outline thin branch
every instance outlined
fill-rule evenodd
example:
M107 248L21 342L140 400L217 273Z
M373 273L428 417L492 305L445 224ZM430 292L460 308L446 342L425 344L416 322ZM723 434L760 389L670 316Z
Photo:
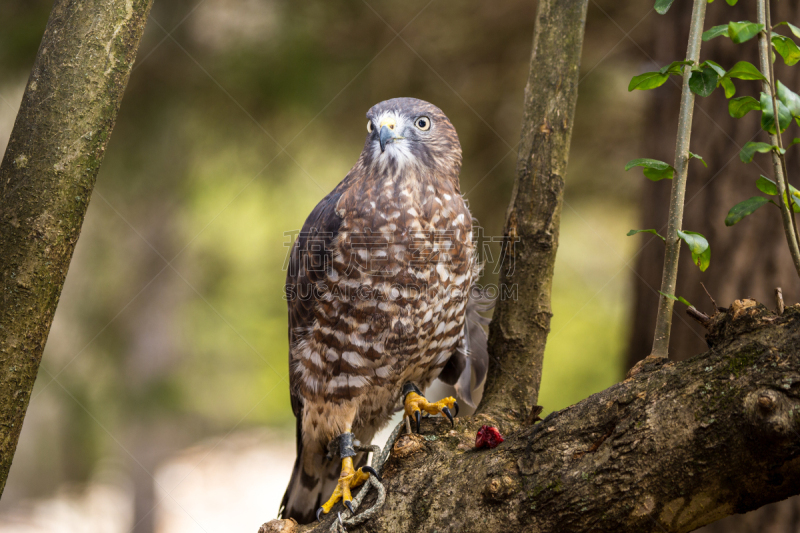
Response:
M719 307L717 303L704 284L701 282L700 284L707 295L711 301L715 311L715 313L719 311Z
M701 311L692 306L688 308L686 312L690 317L698 322L707 329L711 323L711 318L707 315Z
M707 0L694 0L691 25L686 59L693 64L684 66L684 70L675 155L674 172L666 237L666 248L659 304L652 351L650 355L667 358L668 352L674 301L663 294L675 294L681 241L677 235L682 226L692 124L694 101L695 97L689 86L692 69L699 61L702 34Z
M776 83L771 60L771 28L769 18L769 6L767 0L757 0L758 18L758 23L764 25L764 29L759 35L759 49L760 71L769 79L762 82L763 91L770 96L773 103L775 134L770 134L770 141L772 145L782 147L777 101ZM788 177L784 169L784 162L781 155L773 150L772 155L774 177L778 189L783 226L792 259L799 277L800 275L800 250L799 239L793 212Z

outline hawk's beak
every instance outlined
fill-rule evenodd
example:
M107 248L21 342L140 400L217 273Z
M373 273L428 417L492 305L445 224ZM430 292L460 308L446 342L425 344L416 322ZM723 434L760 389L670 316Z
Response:
M398 139L402 139L403 137L396 133L396 124L394 120L388 119L380 123L380 133L379 137L381 150L382 154L385 150L386 145Z

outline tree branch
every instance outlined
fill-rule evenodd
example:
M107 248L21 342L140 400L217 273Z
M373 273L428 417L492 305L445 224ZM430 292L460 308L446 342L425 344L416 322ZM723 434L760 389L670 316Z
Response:
M479 411L497 417L504 416L523 421L537 401L545 344L550 327L552 278L557 248L564 183L577 95L579 68L588 0L540 0L538 4L530 73L525 92L525 108L515 183L505 225L500 286L504 289L497 303L490 328L489 348L491 362Z
M485 414L459 420L454 431L440 418L425 420L422 435L404 436L386 466L384 481L389 495L380 516L348 531L388 532L392 531L535 532L684 533L733 513L742 513L800 492L800 306L788 307L782 317L751 301L736 302L729 310L714 316L708 337L710 352L679 363L654 359L638 367L634 376L567 409L549 415L543 423L510 431L505 442L493 450L474 450L475 431L483 424L498 422ZM327 532L335 512L322 525L297 527L276 520L264 526L264 531ZM366 509L375 495L369 495L364 504Z
M53 8L0 169L0 282L2 289L0 300L0 496L3 491L15 450L48 333L73 252L152 2L148 0L57 0Z
M694 0L686 58L692 65L684 65L674 164L674 176L672 181L667 228L665 236L665 252L658 309L651 355L667 358L671 331L674 300L664 295L674 295L676 290L681 241L678 233L682 228L690 146L695 95L688 86L692 73L692 68L699 64L701 43L707 0Z

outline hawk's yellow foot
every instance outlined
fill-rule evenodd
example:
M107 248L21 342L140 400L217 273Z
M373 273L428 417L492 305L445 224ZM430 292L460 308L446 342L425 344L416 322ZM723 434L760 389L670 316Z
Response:
M316 515L318 522L322 513L327 514L339 500L343 500L343 504L350 510L352 514L355 514L352 503L351 489L361 485L368 479L370 475L374 475L380 482L380 477L374 469L368 466L365 466L356 470L354 468L352 457L346 457L342 459L342 467L340 476L336 487L330 498L317 510Z
M421 414L423 411L432 415L442 414L448 418L454 427L454 416L458 416L459 407L454 397L447 397L437 402L430 402L424 398L418 388L412 383L408 383L404 385L403 391L404 397L405 417L414 418L416 422L417 433L420 433L420 428ZM455 409L455 415L451 412Z

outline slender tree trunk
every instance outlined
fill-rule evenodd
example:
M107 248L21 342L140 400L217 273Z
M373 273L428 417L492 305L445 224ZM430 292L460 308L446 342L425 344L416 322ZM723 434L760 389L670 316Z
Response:
M0 169L0 281L2 288L0 299L0 495L4 489L51 324L73 252L149 12L153 0L56 0L49 20Z
M709 168L696 161L691 161L683 227L707 235L711 246L711 267L704 273L699 272L686 253L681 259L677 293L705 311L714 309L702 286L701 281L720 305L727 305L735 299L745 296L771 304L775 287L780 286L789 305L800 300L800 284L788 251L778 209L765 208L732 227L725 227L724 222L727 211L735 204L759 193L754 184L760 173L771 177L772 166L768 155L755 158L753 163L745 165L738 158L739 148L751 140L768 141L767 134L760 132L758 112L737 120L730 117L722 90L718 90L708 98L697 98L691 151L705 157ZM629 366L649 354L659 295L656 290L661 282L662 242L644 238L634 277L635 292L628 357ZM649 94L651 100L644 123L648 129L643 138L642 156L669 161L673 154L672 140L679 101L679 87L668 83ZM800 526L800 499L794 499L767 507L744 517L731 517L704 529L709 533L784 533L797 531ZM688 33L691 5L686 2L675 2L666 16L652 18L651 40L643 46L645 53L661 66L681 57ZM676 309L670 346L671 357L681 359L706 350L703 328ZM728 68L741 59L759 65L756 39L739 46L719 37L704 44L701 60L711 59ZM666 225L669 187L657 183L642 188L642 227L659 229ZM722 1L708 5L705 28L735 20L756 20L755 2L740 2L733 8ZM773 24L785 20L795 23L800 19L800 5L796 2L773 2ZM800 68L787 67L779 57L775 64L777 77L794 90L800 89ZM790 181L796 186L800 180L800 160L790 148L787 161ZM750 95L758 98L759 82L736 82L737 96Z
M677 233L682 230L690 147L695 99L695 95L689 88L689 81L692 75L691 65L684 65L680 107L678 117L676 143L674 162L674 176L672 180L668 219L665 234L665 258L662 276L658 311L656 320L653 345L651 355L659 357L668 357L670 336L672 327L672 317L675 301L665 295L674 295L678 274L678 266L682 241ZM684 58L694 64L699 64L700 49L707 0L694 0L692 11L688 46Z
M564 184L577 96L579 68L588 0L539 0L530 72L525 92L525 107L515 183L505 225L500 283L501 291L490 328L489 348L491 356L489 371L479 412L520 422L524 421L537 401L545 344L550 328L552 279L557 248Z

